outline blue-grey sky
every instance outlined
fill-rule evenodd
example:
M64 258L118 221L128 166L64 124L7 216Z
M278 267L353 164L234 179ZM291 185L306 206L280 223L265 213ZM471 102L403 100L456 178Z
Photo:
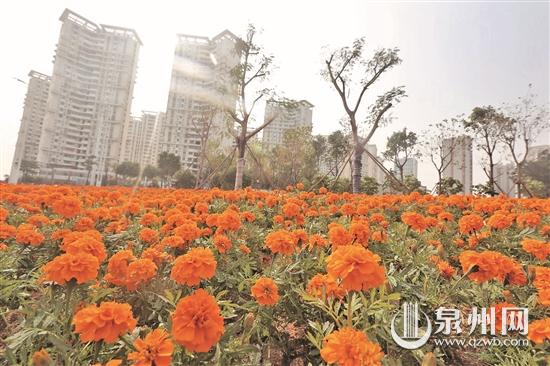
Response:
M327 134L339 128L338 121L344 113L334 89L318 75L322 65L323 46L335 47L349 44L357 37L365 36L370 51L380 47L400 47L403 63L383 77L380 83L367 97L367 104L380 92L395 85L405 85L409 97L393 110L394 122L376 133L373 140L381 151L387 137L394 131L404 127L417 132L424 130L428 124L463 113L468 114L474 106L509 102L526 93L528 83L533 84L540 103L549 104L549 5L547 1L468 2L342 1L210 1L48 0L20 0L1 3L0 8L0 39L3 49L0 68L0 122L3 130L0 136L0 176L9 172L20 121L26 87L12 78L17 77L25 80L30 68L50 75L60 24L58 20L65 6L95 22L134 28L143 40L132 109L135 114L143 110L164 110L166 105L176 33L214 36L225 28L242 35L249 20L264 30L259 39L267 50L274 54L277 67L270 83L288 97L308 100L314 104L314 133ZM422 162L419 169L419 179L430 187L435 181L435 175L428 162ZM475 169L474 183L484 180L480 169ZM540 135L539 143L550 143L549 135ZM259 120L263 115L263 106L258 112Z

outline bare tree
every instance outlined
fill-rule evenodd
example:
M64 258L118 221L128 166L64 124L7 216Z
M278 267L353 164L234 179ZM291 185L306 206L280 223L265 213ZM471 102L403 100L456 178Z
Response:
M488 193L493 196L497 194L495 178L495 153L501 138L503 130L506 124L504 115L491 106L475 107L469 118L464 120L464 125L467 131L471 132L476 140L478 149L484 152L488 160L483 164L482 168L488 179Z
M326 66L321 73L335 88L340 98L348 118L352 134L353 143L352 174L352 189L353 193L359 193L361 184L362 155L366 145L380 125L388 120L383 118L386 112L406 94L403 87L395 87L379 97L368 110L367 114L364 118L364 123L367 131L364 139L360 135L360 130L358 113L367 90L379 79L381 75L401 62L397 48L389 49L378 49L370 60L364 56L365 38L355 40L351 47L344 47L333 51L325 62ZM351 96L354 86L356 90L355 97ZM357 79L361 80L354 83Z
M242 42L237 43L237 52L242 55L241 61L233 71L232 75L234 79L234 83L237 87L238 102L236 110L229 108L226 111L234 122L234 126L230 126L229 131L235 139L235 144L237 152L235 184L233 188L238 189L242 188L245 163L245 155L247 148L247 142L272 122L274 118L267 119L259 127L249 130L249 125L252 121L252 114L255 107L262 98L264 99L272 94L271 90L266 88L259 88L257 84L263 83L270 74L273 60L272 55L267 55L261 47L255 42L256 29L251 23L248 28L246 39Z
M423 139L420 144L424 156L427 156L437 172L438 181L434 190L439 194L443 194L443 173L450 165L455 163L452 158L453 153L462 141L458 138L460 134L460 125L463 124L461 116L449 119L446 119L441 122L429 125L429 130L422 133Z
M97 164L96 161L96 156L94 155L89 155L84 162L84 166L86 169L87 173L85 185L89 185L90 176L94 166Z
M529 151L538 135L544 128L550 125L548 118L548 111L547 107L541 106L536 103L536 96L532 91L532 85L529 83L529 89L526 96L519 98L519 102L509 108L508 117L505 122L501 137L509 152L515 165L516 174L514 178L515 180L518 198L522 195L522 187L531 195L528 186L524 181L523 170L529 154Z
M407 162L412 158L413 158L419 155L416 151L417 136L415 132L407 132L405 127L402 131L394 132L387 140L386 149L383 153L383 157L394 164L399 173L399 178L402 183L405 178L404 173L404 168Z

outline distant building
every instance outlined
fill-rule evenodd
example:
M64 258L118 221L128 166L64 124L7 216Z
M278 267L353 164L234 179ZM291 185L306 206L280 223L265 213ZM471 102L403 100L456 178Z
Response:
M134 30L120 27L97 24L67 9L59 17L62 24L54 60L54 64L38 155L41 175L62 182L83 183L87 180L88 170L85 162L93 156L94 162L90 176L92 184L100 184L104 176L120 158L124 126L130 122L130 113L137 67L138 52L142 43Z
M372 177L381 185L385 182L386 175L384 172L376 162L365 152L362 157L362 177ZM346 165L343 170L341 177L347 178L351 180L353 172L352 169L352 157ZM383 160L377 155L377 146L374 144L367 144L365 148L369 152L380 162Z
M444 140L443 148L444 166L446 165L442 173L442 178L454 178L461 182L463 186L462 194L471 194L472 190L473 163L472 158L472 138L464 135Z
M540 145L536 146L529 147L529 151L527 155L527 161L533 161L538 159L538 156L544 152L550 153L550 145Z
M35 71L30 71L27 92L24 103L23 113L9 178L9 183L17 183L22 176L21 165L29 162L33 164L37 163L38 152L43 120L45 114L48 95L51 80L49 76Z
M312 111L313 105L306 100L296 101L292 101L292 105L273 100L267 101L264 116L264 123L272 119L271 123L263 129L263 134L262 141L264 146L271 147L282 144L285 132L289 130L300 128L307 128L312 129Z
M405 177L410 176L414 176L416 179L418 176L418 163L417 159L413 158L408 158L403 166L403 176ZM399 169L396 163L394 166L395 175L399 180ZM400 164L403 164L404 158L400 158L402 159L399 159Z
M510 163L505 164L499 163L494 165L494 178L497 192L505 194L512 197L516 195L516 186L513 180L513 174L515 173L515 169L514 164Z
M127 161L135 162L139 163L142 169L148 165L156 166L159 153L159 145L160 129L164 119L165 114L162 112L157 112L143 111L140 117L132 117L131 121L127 126L124 135L122 152L120 162Z
M211 39L207 37L179 34L177 40L165 119L160 132L159 151L174 153L180 157L183 167L195 172L198 168L198 159L202 149L201 142L201 137L206 126L210 125L209 140L216 140L220 149L230 148L232 140L228 128L232 127L233 121L228 120L227 114L223 110L235 110L237 99L237 86L232 75L235 67L239 65L241 55L239 44L243 41L229 31L225 30Z

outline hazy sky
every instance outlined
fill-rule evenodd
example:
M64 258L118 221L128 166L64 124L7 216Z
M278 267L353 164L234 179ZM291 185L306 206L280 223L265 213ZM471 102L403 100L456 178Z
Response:
M400 47L403 63L384 76L380 86L368 95L367 102L373 101L378 92L395 85L405 85L408 96L393 112L395 122L376 133L373 140L381 151L387 137L394 131L405 127L419 133L430 123L462 113L469 113L474 106L511 102L526 92L528 83L533 83L541 103L549 103L549 2L512 2L440 2L295 1L209 1L35 0L3 1L0 7L0 39L3 51L0 63L0 120L2 131L0 135L0 176L9 172L18 132L26 86L12 78L27 80L27 73L32 69L51 75L53 57L61 23L57 20L66 7L97 23L135 28L144 44L140 51L139 66L132 109L136 114L143 110L165 110L168 92L176 33L203 35L212 37L226 28L241 36L250 20L264 30L259 39L266 49L274 55L278 67L271 80L272 84L287 97L308 100L315 105L313 116L315 133L327 134L338 129L343 110L335 92L319 75L322 63L323 46L333 47L350 44L356 37L365 36L370 50L380 47ZM420 164L419 179L430 187L435 181L435 175L427 161ZM478 169L474 173L474 184L482 180L482 173ZM542 135L539 143L550 143L550 136ZM263 118L263 106L258 117Z

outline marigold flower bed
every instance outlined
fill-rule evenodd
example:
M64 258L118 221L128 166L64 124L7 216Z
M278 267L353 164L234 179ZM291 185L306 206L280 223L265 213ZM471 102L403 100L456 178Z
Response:
M287 365L343 365L444 364L542 364L550 351L550 200L495 197L409 195L375 196L330 193L324 188L311 193L291 186L285 191L173 190L169 189L106 187L2 185L0 190L0 360L6 364L63 365ZM458 309L524 307L529 309L528 335L507 334L529 340L524 347L443 348L431 341L415 351L399 348L390 335L390 322L403 303L415 301L429 311L444 305Z

